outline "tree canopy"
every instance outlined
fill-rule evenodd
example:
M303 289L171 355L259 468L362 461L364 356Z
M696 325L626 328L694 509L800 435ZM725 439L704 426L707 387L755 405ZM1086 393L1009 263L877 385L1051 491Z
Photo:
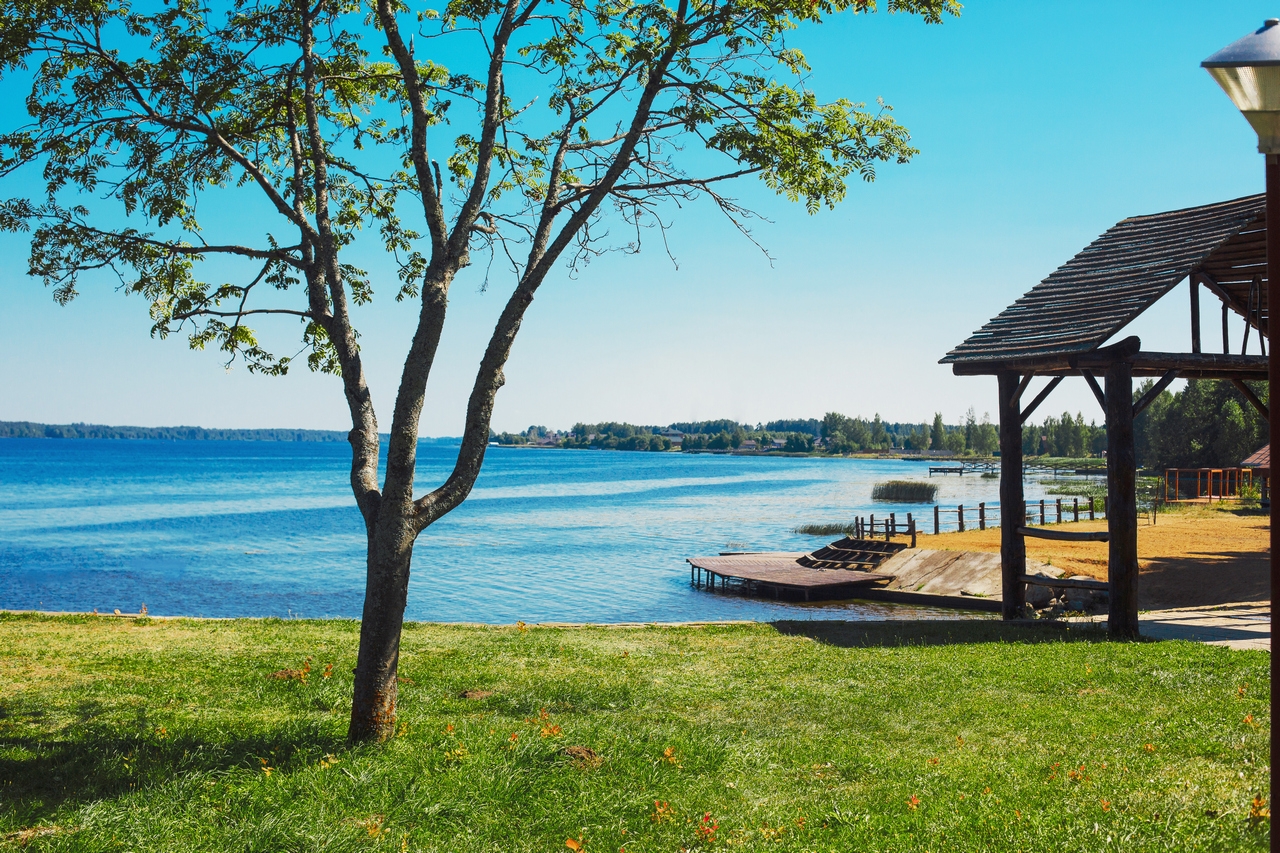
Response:
M0 72L30 78L26 122L0 131L0 175L39 168L44 190L0 203L0 228L31 231L30 270L64 303L103 272L146 301L156 335L185 334L192 348L211 347L256 371L283 375L304 352L309 368L339 376L352 422L351 484L370 542L351 728L352 739L385 737L394 730L398 647L414 540L471 493L488 444L494 401L525 313L553 269L572 271L604 251L638 252L645 229L663 234L670 206L707 201L747 234L751 212L725 193L731 180L751 176L812 212L843 200L850 179L873 180L878 163L907 161L917 152L886 104L818 98L793 33L836 14L874 11L872 0L453 0L439 9L375 0L371 7L353 0L236 0L216 9L191 0L135 8L122 0L13 0L0 22ZM505 301L476 372L455 467L443 481L415 495L417 430L454 280L476 253L503 273ZM352 309L386 291L416 307L417 319L391 406L385 457ZM349 248L367 231L393 263L398 280L389 287L350 262ZM885 0L885 8L936 23L961 8L954 0ZM297 340L276 332L269 346L260 325L273 317L297 324ZM873 440L885 440L883 425L872 425Z

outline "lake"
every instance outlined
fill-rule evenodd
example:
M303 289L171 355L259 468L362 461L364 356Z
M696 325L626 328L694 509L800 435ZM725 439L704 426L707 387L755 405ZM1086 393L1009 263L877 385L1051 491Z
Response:
M946 614L868 602L785 604L690 589L686 558L729 550L811 550L836 537L804 537L791 532L799 523L848 521L855 515L914 512L933 529L929 505L877 504L869 499L875 481L927 476L927 461L767 457L490 447L477 486L466 503L423 533L415 548L407 619L499 623L553 621L593 622L805 618L862 619ZM156 615L358 618L363 600L365 535L348 484L349 448L346 444L280 442L0 439L0 608L76 611L147 608ZM943 506L997 501L997 480L974 477L934 477ZM422 442L418 481L422 491L441 481L452 467L456 447ZM1044 495L1033 479L1026 484L1029 501Z

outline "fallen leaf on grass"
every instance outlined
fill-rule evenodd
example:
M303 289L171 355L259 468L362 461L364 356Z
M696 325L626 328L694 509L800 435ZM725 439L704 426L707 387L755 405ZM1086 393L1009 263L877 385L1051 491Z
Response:
M1256 795L1253 799L1250 808L1248 819L1250 826L1256 827L1264 820L1269 821L1270 813L1269 809L1260 795Z
M493 696L495 692L488 690L468 689L461 692L460 698L471 700L480 700Z
M583 849L585 845L580 839L568 838L565 843L565 846L569 849L578 853Z
M566 747L564 751L572 760L574 767L580 770L587 771L597 769L603 764L603 758L589 747L575 745Z
M282 680L296 680L302 683L306 683L309 674L311 670L311 658L307 656L301 669L283 669L273 672L269 677L273 679Z

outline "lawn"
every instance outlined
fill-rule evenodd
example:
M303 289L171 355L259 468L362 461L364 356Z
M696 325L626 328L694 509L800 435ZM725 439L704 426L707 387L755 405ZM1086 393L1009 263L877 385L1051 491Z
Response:
M1250 814L1255 796L1269 797L1266 767L1269 730L1267 655L1185 643L1107 643L1080 629L986 623L803 623L686 627L600 628L405 626L399 735L385 745L350 748L344 742L357 624L343 621L197 621L6 615L0 622L0 846L36 850L189 850L586 851L768 850L772 851L1265 850L1269 823Z

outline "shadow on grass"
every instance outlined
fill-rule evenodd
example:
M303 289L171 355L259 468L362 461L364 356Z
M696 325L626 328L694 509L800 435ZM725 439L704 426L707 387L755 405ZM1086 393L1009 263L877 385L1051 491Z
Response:
M1086 625L1070 625L1059 622L1007 623L994 620L951 621L935 620L871 621L866 622L781 620L770 623L778 632L787 635L804 636L829 645L851 648L958 645L1001 642L1010 643L1099 642L1107 640L1106 630Z
M171 735L162 727L110 726L89 722L74 723L54 733L39 730L43 717L38 709L21 707L9 702L0 703L0 719L10 724L0 738L0 782L4 787L4 807L22 826L48 819L61 808L114 797L166 783L185 775L263 774L265 766L282 773L312 764L327 753L340 753L347 745L340 733L306 721L250 732L233 732L219 726L203 733ZM31 724L28 732L15 733L24 723Z

